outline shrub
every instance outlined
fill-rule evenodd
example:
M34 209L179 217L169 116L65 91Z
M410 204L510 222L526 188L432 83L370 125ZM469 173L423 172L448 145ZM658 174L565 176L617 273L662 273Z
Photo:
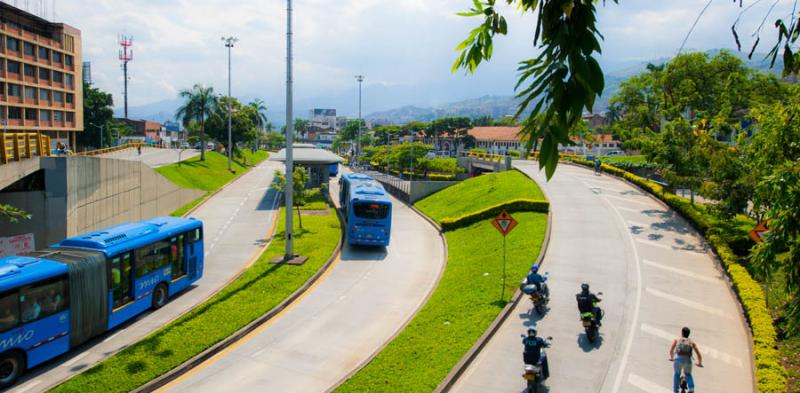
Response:
M504 210L510 213L515 212L534 212L547 213L549 209L549 202L544 200L522 199L516 199L495 205L479 211L456 218L446 218L441 221L441 227L443 231L449 231L468 226L480 221L491 219L499 214Z
M515 150L510 150L506 152L506 154L514 158L519 158L520 156L520 152Z
M455 175L449 174L428 174L428 179L432 181L453 181L456 179Z
M469 150L469 153L481 154L485 154L488 152L484 149L474 148Z

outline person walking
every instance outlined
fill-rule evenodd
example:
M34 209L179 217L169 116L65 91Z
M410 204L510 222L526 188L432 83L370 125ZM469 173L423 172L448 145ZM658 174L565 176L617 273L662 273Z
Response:
M694 382L692 372L692 366L693 354L697 354L697 367L703 367L702 360L702 356L695 342L689 338L691 332L688 327L682 327L681 337L674 339L669 351L669 360L674 362L673 366L674 370L673 381L673 392L678 393L681 381L681 372L686 376L686 380L688 387L688 392L694 392Z

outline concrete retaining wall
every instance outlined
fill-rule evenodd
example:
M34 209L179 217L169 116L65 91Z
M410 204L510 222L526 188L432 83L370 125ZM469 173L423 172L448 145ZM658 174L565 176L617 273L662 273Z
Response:
M160 215L166 215L203 195L203 191L180 188L141 162L110 159L106 158L73 156L68 158L62 157L41 157L41 167L45 172L45 191L36 191L5 193L0 194L0 203L8 203L21 208L32 214L33 218L16 224L3 223L0 227L0 236L9 236L34 232L37 249L67 237L113 225Z
M434 193L458 183L457 181L413 181L410 188L411 192L411 199L412 203L420 200Z

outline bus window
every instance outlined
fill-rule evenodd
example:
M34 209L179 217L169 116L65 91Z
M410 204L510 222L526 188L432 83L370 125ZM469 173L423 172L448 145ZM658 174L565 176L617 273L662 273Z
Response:
M113 308L117 308L131 301L132 300L131 293L131 253L127 253L123 255L114 257L111 261L111 278L110 282L113 295Z
M170 239L171 243L171 252L172 274L172 278L173 280L186 274L185 266L184 249L184 241L185 235L181 234L177 236Z
M54 281L50 281L40 284L24 287L20 291L19 297L22 311L21 315L23 324L57 313L66 309L68 304L66 280L62 278Z
M171 249L169 241L160 241L149 245L141 247L136 250L136 277L139 278L162 268L170 263L170 257Z
M353 204L354 213L356 217L366 219L384 219L387 217L389 210L389 206L384 204L363 202Z
M195 229L189 233L189 237L188 240L193 243L201 240L202 238L202 228L197 228Z
M17 293L12 293L10 294L6 294L0 297L0 333L17 326L19 321L19 298Z

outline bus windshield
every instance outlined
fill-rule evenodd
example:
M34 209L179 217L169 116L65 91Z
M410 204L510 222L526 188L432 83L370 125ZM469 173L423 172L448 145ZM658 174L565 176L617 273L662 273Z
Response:
M385 204L376 203L372 202L357 202L353 204L353 210L356 217L364 219L370 219L377 220L386 218L389 212L389 206Z

